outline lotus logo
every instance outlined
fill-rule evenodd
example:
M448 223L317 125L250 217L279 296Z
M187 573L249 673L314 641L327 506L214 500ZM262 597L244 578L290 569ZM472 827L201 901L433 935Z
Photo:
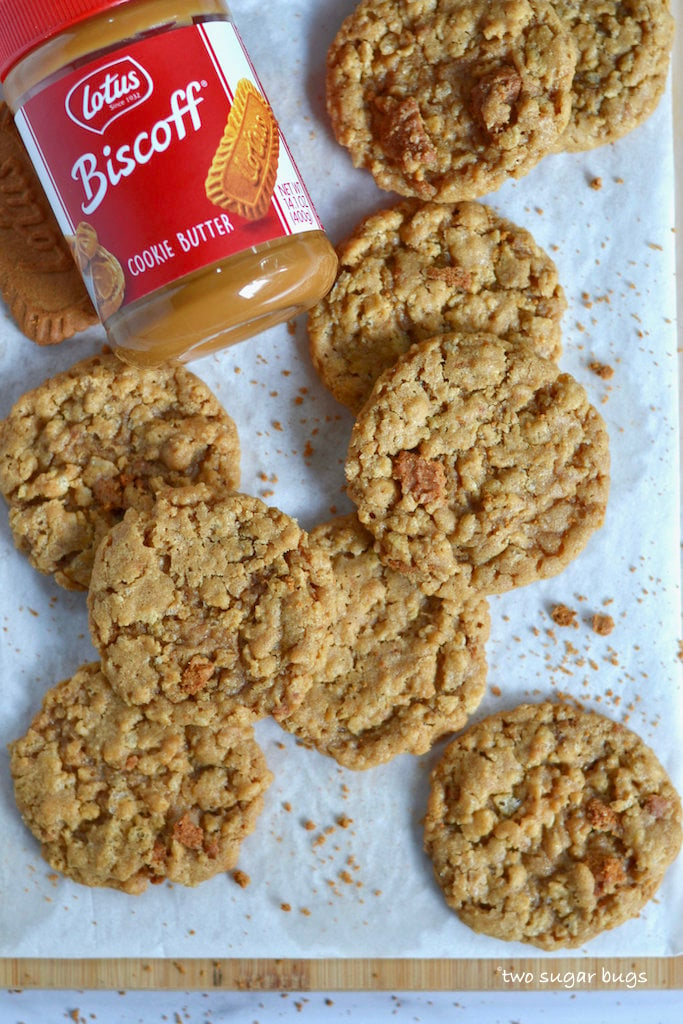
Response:
M98 68L80 80L69 92L66 99L66 111L71 120L87 131L102 135L114 120L141 104L150 97L153 91L153 82L147 71L135 60L129 57L125 57Z

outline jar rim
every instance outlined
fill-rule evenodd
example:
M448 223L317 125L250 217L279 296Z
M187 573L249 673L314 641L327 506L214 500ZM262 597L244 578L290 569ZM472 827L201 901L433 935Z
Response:
M61 32L94 15L127 3L132 0L34 0L28 5L25 0L0 0L0 82L4 80L11 69L32 50L46 42Z

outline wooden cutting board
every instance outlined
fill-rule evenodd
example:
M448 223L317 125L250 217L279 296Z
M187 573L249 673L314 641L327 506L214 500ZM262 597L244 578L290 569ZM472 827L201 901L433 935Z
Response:
M338 991L445 991L604 990L683 989L683 958L567 958L496 960L317 959L313 960L207 959L174 960L164 959L5 959L0 961L0 985L9 989L182 990Z

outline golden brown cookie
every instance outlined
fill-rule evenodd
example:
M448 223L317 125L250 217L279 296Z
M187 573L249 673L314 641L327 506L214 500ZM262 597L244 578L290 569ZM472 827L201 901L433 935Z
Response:
M336 139L349 150L355 166L368 168L381 188L425 200L452 202L476 198L497 189L508 177L525 175L555 145L569 118L576 49L569 33L546 0L508 0L504 3L491 3L487 0L363 0L343 23L327 54L327 107Z
M149 507L160 486L184 486L198 481L217 488L233 489L239 484L240 452L236 426L209 388L198 377L180 366L143 370L122 364L115 356L108 354L84 360L24 395L0 425L0 490L9 504L10 525L17 545L40 572L51 574L66 589L87 590L94 550L108 529L121 519L126 509Z
M558 150L583 151L615 141L637 127L654 111L665 89L674 34L674 23L668 0L552 0L552 5L576 42L578 53L577 65L572 85L572 109L569 122L557 145Z
M321 546L331 557L338 603L329 653L302 705L281 723L285 729L349 769L369 769L402 753L424 754L439 737L462 728L483 697L487 671L485 645L489 634L488 602L475 594L465 602L425 595L407 577L383 566L373 549L373 538L352 513L316 527L310 534L311 544Z
M634 732L600 715L560 704L544 703L523 705L480 721L451 743L434 770L424 827L425 847L447 902L468 927L499 939L526 942L547 950L575 947L637 915L656 892L667 869L679 852L681 841L681 801L655 754Z
M561 353L561 319L567 305L554 262L536 243L529 232L498 215L491 207L478 203L442 204L405 200L365 218L338 247L339 273L331 290L308 315L308 329L312 360L321 378L336 399L356 413L366 399L376 378L415 342L452 330L485 331L505 337L520 337L532 343L542 355L556 359Z
M95 662L82 666L72 677L49 690L26 734L11 745L11 768L17 805L26 825L41 843L43 856L53 868L83 885L112 887L134 895L143 892L149 884L167 880L192 887L235 866L242 841L252 832L263 806L263 795L273 778L255 740L248 713L240 710L211 728L152 723L140 709L128 706L115 694Z
M609 488L609 446L605 425L576 380L527 345L487 335L450 333L415 345L379 378L354 424L345 465L349 496L357 506L359 518L377 539L380 556L387 565L409 575L430 594L447 581L458 582L487 594L499 593L560 572L580 552L603 521Z
M216 494L204 487L165 490L149 510L131 510L106 536L95 556L88 599L92 639L101 654L103 671L119 695L128 703L145 705L161 698L205 716L218 701L222 713L243 704L256 716L287 717L304 698L319 660L323 658L332 611L331 567L328 556L309 545L307 536L294 519L256 498L240 494Z
M20 330L29 338L41 345L56 344L97 323L98 318L77 268L13 121L9 108L0 100L0 292Z

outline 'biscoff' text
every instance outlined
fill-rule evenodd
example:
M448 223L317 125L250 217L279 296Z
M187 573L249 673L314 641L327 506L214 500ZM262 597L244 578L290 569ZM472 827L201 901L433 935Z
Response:
M137 167L148 163L156 154L165 152L175 140L180 142L188 136L187 118L191 128L195 133L202 127L198 107L203 101L199 95L203 84L192 80L185 89L175 90L171 96L169 116L156 122L150 130L140 132L132 143L119 146L113 155L110 145L104 145L100 159L96 153L88 152L79 157L72 167L71 175L74 180L81 182L85 198L80 207L85 215L92 214L103 202L110 187L115 187L124 179L133 174Z

